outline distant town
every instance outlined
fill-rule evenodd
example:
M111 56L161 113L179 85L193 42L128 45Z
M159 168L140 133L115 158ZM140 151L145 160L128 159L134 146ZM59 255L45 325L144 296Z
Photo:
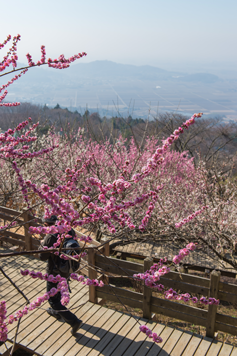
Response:
M218 117L225 121L237 121L237 77L225 78L207 73L197 73L189 74L181 72L173 72L149 66L143 66L123 65L108 61L96 61L89 63L79 63L64 71L58 71L40 68L35 68L19 81L13 84L9 91L7 99L11 101L17 101L46 106L52 108L59 104L61 108L67 108L71 111L77 111L82 114L87 108L91 112L97 112L102 116L110 117L119 115L126 116L130 115L135 118L139 117L144 119L149 116L151 120L160 113L169 112L191 115L195 112L203 112L206 117Z

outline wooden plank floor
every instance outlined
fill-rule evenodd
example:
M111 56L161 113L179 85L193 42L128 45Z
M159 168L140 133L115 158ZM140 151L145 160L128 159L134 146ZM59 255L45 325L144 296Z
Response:
M84 322L77 334L73 337L70 332L70 326L49 316L46 311L47 303L22 318L17 337L17 344L21 347L32 351L35 355L56 356L65 356L83 355L93 356L97 355L114 356L157 356L182 356L237 356L237 349L230 345L197 335L150 321L105 308L88 302L88 287L72 281L71 286L72 291L70 305L70 309ZM31 301L45 292L45 282L27 277L22 277L19 273L20 267L44 271L46 263L24 256L1 260L1 265L6 272L28 297ZM8 314L12 314L25 305L25 299L13 287L5 277L0 275L0 300L6 300L7 304ZM164 340L161 344L155 344L144 334L139 332L139 324L146 324ZM0 354L6 355L6 345L9 349L14 338L17 322L9 326L8 342L0 347Z

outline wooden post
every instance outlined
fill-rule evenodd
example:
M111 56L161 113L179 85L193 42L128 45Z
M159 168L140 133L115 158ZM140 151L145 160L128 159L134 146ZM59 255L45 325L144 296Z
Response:
M107 256L108 257L109 257L110 249L109 245L109 241L106 237L102 237L104 238L101 238L100 242L101 244L107 241L108 241L103 247L102 251L103 255ZM104 277L103 280L104 284L107 284L108 286L109 282L109 277Z
M107 237L102 237L104 238L101 238L100 243L102 244L106 242L107 240L108 242L104 245L103 246L102 252L105 256L109 256L110 251L109 244L109 239L105 238Z
M96 241L99 241L99 243L102 237L102 233L98 228L96 231Z
M188 274L188 267L186 266L182 266L179 271L181 273Z
M122 260L126 260L126 254L122 253L122 257L121 258Z
M151 319L151 304L152 290L149 288L144 284L143 293L143 318L150 319ZM144 272L145 272L150 269L150 268L153 264L153 259L149 257L147 257L144 261Z
M95 279L97 278L97 274L96 270L90 268L95 266L95 252L94 248L90 248L89 250L88 248L88 260L89 278L91 279ZM93 303L97 303L97 298L96 287L91 285L89 287L89 301ZM91 244L89 247L93 247L95 246Z
M25 243L25 248L27 251L32 250L32 237L30 233L29 232L29 225L30 227L29 223L27 223L29 220L28 211L25 211L23 214L24 223L24 227Z
M214 337L215 329L215 325L217 309L217 305L209 305L208 308L207 320L206 331L206 336L209 337L213 338ZM221 272L213 270L210 276L210 288L209 297L215 298L218 299L219 284Z
M0 240L0 246L3 246L3 240ZM4 218L3 223L4 227L6 223L5 219Z

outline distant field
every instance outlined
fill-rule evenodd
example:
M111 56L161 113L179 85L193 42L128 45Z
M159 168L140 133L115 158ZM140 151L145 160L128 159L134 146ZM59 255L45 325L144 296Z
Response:
M74 66L61 74L59 81L57 73L48 71L32 71L28 76L23 78L9 90L9 100L26 101L35 104L46 104L53 108L58 102L61 106L73 110L84 111L86 107L90 110L97 110L103 115L110 115L118 111L123 115L131 114L135 117L147 117L149 110L151 115L155 116L158 112L178 112L189 115L198 112L213 116L217 115L222 116L229 120L237 120L237 79L223 79L217 77L208 82L209 74L202 75L200 80L193 76L188 81L185 76L165 71L160 73L157 68L151 67L154 75L144 76L140 73L124 72L124 66L120 65L122 74L116 73L117 64L115 72L99 71L103 64L99 63L93 73L92 61L91 66L87 68L87 73L82 69L87 67ZM137 70L142 68L133 66Z

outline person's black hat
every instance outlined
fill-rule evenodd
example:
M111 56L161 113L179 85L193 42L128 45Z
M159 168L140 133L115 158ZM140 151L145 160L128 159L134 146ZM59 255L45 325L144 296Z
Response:
M48 218L44 218L43 221L44 223L53 224L58 220L56 215L53 215Z

